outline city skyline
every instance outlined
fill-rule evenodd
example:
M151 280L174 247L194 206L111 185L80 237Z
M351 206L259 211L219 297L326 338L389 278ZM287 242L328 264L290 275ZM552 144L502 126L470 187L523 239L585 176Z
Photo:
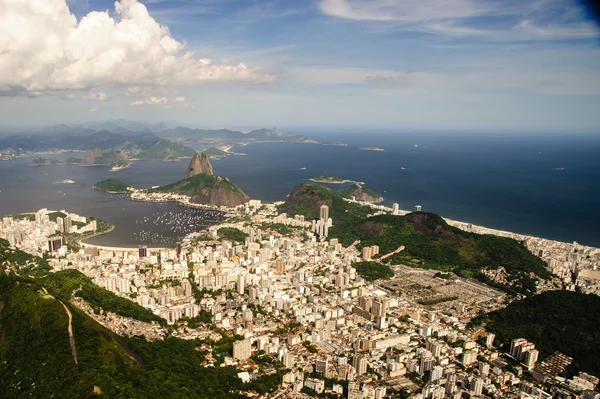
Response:
M152 122L173 120L202 127L249 128L267 126L304 130L360 128L389 131L402 129L595 132L600 121L596 111L600 103L599 30L591 12L581 3L572 1L502 2L460 1L449 7L442 2L323 0L304 2L266 1L162 1L48 0L43 7L34 0L16 3L5 0L0 14L3 55L0 59L0 114L6 126L54 124L120 118Z

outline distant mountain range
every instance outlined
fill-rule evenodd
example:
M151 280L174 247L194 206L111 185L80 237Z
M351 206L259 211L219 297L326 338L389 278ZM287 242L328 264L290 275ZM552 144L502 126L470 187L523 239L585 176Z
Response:
M0 151L11 149L17 149L28 152L61 149L83 150L87 151L99 148L103 150L122 150L130 152L136 152L143 151L158 143L162 138L177 139L189 142L202 140L244 142L260 141L315 142L307 137L284 133L276 128L254 130L248 133L227 129L207 130L162 123L150 124L117 119L106 121L89 123L78 125L67 125L63 124L33 129L17 130L4 129L0 130Z

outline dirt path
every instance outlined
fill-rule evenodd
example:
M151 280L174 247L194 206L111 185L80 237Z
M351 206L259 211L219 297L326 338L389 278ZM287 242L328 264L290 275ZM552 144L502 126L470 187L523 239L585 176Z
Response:
M63 302L59 300L59 301L63 306L64 307L69 319L68 330L69 336L69 340L73 357L75 364L78 365L77 355L74 336L73 334L72 323L72 315L70 311Z

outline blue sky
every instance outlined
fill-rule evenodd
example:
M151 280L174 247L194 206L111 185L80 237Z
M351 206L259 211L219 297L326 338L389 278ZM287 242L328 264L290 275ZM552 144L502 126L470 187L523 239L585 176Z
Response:
M589 10L579 2L560 0L505 1L493 0L277 0L270 1L202 0L121 0L117 2L98 0L47 0L43 9L33 0L25 0L19 5L0 0L0 58L0 115L4 125L68 123L111 118L162 121L174 120L205 127L232 127L244 129L274 125L287 130L313 130L366 129L398 131L402 129L599 132L600 123L600 31Z

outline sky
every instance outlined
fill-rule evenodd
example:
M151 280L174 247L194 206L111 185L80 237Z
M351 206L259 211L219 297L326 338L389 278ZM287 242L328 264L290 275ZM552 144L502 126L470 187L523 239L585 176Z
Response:
M174 121L206 128L223 127L245 129L276 126L285 130L376 130L431 129L441 131L551 131L600 133L600 30L592 12L583 3L568 0L117 0L0 0L0 125L25 126L121 118L143 121Z

